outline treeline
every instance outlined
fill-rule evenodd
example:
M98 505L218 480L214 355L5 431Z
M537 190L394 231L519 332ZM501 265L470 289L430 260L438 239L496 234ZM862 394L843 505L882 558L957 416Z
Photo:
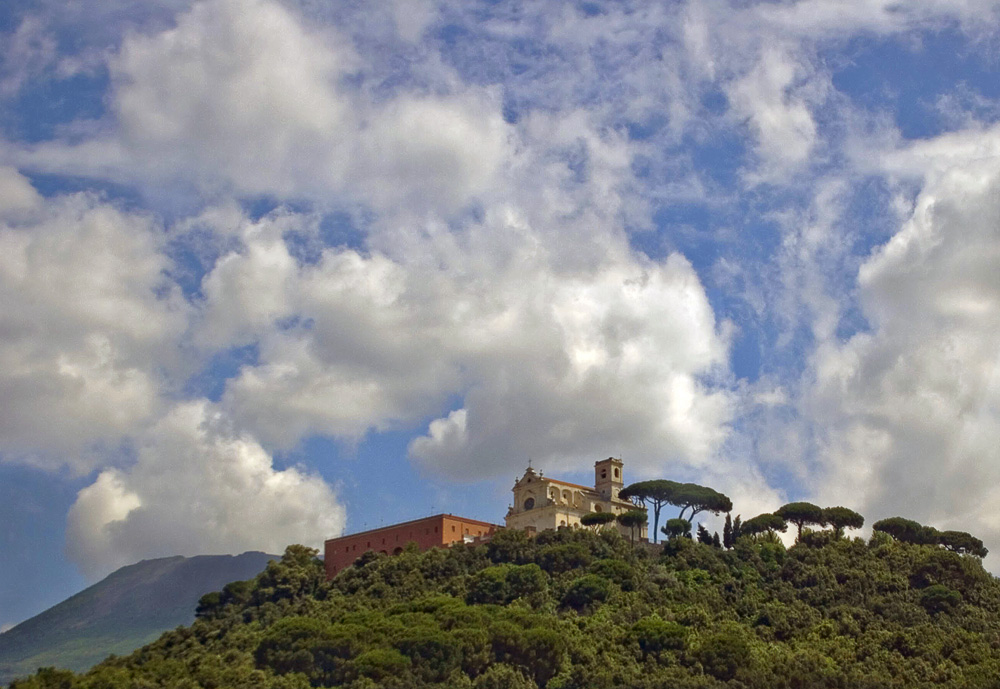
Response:
M772 534L781 527L775 519L756 519L732 525L730 549L681 535L669 539L661 548L635 547L615 530L565 529L528 538L522 531L502 531L489 544L417 552L415 545L393 557L367 553L328 583L313 550L295 545L254 580L235 583L202 598L194 625L173 631L128 657L112 658L81 675L49 669L12 685L12 689L244 689L306 689L310 687L484 689L610 689L977 688L996 687L1000 671L1000 585L966 547L944 548L918 525L890 521L867 541L832 531L811 531L804 520L800 541L788 549Z
M631 484L620 492L620 497L631 500L638 506L654 511L654 543L662 509L666 504L681 508L678 516L667 521L659 531L669 538L692 537L692 519L699 512L726 513L726 520L722 539L717 533L711 535L702 524L698 524L697 537L700 543L729 549L742 534L777 541L776 533L786 533L789 523L796 525L798 540L803 537L803 528L831 526L834 538L843 538L846 529L861 529L866 521L861 514L842 506L822 508L809 502L793 502L784 505L773 513L765 513L742 522L741 517L731 518L732 502L727 496L711 488L691 483L680 483L668 480L650 480ZM941 546L953 552L984 558L989 553L981 540L964 531L941 531L901 517L892 517L873 523L873 531L887 534L904 543ZM635 527L646 524L648 516L643 508L617 515L618 522ZM581 520L586 525L600 525L608 521L602 514L588 515Z

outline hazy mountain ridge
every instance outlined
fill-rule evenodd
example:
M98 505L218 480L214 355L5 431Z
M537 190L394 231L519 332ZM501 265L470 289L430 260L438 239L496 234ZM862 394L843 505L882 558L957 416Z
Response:
M45 665L82 671L111 654L126 654L155 639L166 630L193 622L195 606L202 594L222 588L227 582L250 578L259 573L274 556L259 552L249 552L239 555L209 555L189 557L176 556L142 561L119 569L101 581L0 635L0 685Z

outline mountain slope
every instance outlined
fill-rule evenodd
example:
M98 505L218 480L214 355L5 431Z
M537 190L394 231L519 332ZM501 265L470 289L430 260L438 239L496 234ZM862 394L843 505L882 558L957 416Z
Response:
M392 558L368 552L328 583L314 550L294 545L252 581L227 586L223 592L202 598L194 625L173 630L129 656L110 659L82 675L49 670L13 684L11 689L246 689L308 689L327 686L360 689L1000 689L1000 581L985 572L977 556L957 554L937 546L907 544L878 531L870 541L805 530L799 543L788 549L769 535L738 538L730 551L680 537L659 548L634 547L615 532L596 534L579 530L539 533L534 539L508 529L487 544L417 552L414 547Z
M0 635L0 685L43 666L53 666L83 671L111 654L125 654L155 639L166 630L192 623L198 599L207 592L218 590L231 581L251 578L263 570L273 556L258 552L248 552L238 556L229 555L185 557L178 556L144 561L117 570L105 579Z

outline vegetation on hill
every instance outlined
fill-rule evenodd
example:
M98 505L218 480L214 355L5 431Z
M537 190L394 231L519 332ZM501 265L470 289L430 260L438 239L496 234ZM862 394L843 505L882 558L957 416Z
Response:
M113 653L126 654L156 639L165 631L194 621L194 610L199 598L207 592L219 589L229 581L251 577L262 571L273 555L257 552L249 552L238 556L222 555L158 558L123 567L96 584L0 635L0 687L16 677L29 674L41 666L52 666L80 671L85 670Z
M730 550L680 535L660 546L633 546L612 527L596 533L586 528L539 533L533 540L516 531L501 531L489 544L384 556L368 553L328 583L313 550L293 545L253 581L235 583L201 600L196 623L170 632L130 656L110 659L81 676L48 669L13 685L16 689L108 689L140 687L301 689L340 685L354 689L437 687L487 689L737 688L980 688L1000 686L1000 582L983 570L979 558L936 543L910 543L878 530L870 541L804 528L798 543L787 550L773 534L774 520L759 520L757 535L738 535Z

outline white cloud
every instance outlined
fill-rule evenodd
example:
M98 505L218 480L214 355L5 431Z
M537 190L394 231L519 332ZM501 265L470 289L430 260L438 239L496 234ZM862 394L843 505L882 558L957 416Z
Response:
M110 115L100 135L80 141L56 140L20 149L18 161L33 168L101 177L144 186L152 193L161 185L195 190L201 194L261 194L326 200L346 194L381 210L405 203L409 208L454 210L488 189L512 142L495 93L456 85L450 92L372 97L346 79L363 68L348 40L330 28L307 28L289 8L269 0L206 0L177 17L176 26L160 32L127 35L111 61Z
M210 181L234 184L238 189L254 192L294 193L299 189L312 187L316 178L327 182L339 171L325 164L340 157L331 149L335 132L355 127L346 102L337 93L336 82L351 65L351 51L333 34L326 41L303 30L295 18L278 4L261 1L220 0L196 4L191 11L180 16L176 28L148 36L128 36L112 63L115 86L113 102L125 147L147 157L167 175L182 174L196 170Z
M636 471L648 471L671 459L693 467L713 459L725 438L733 400L720 385L727 371L728 326L717 323L697 275L681 255L656 264L623 250L623 237L594 236L602 242L586 247L564 245L559 232L549 236L526 225L523 215L495 210L457 235L427 226L391 235L406 242L396 256L328 248L314 265L297 265L280 234L295 217L281 214L244 226L241 250L221 258L204 282L205 306L196 337L206 342L259 342L259 361L228 382L222 405L238 423L272 446L288 447L311 433L359 439L367 430L409 426L439 411L451 395L465 396L465 408L431 424L430 436L416 440L410 450L426 464L451 475L483 475L519 465L527 455L559 461L589 455L597 446L628 453Z
M0 196L12 201L7 223L0 223L0 330L0 395L5 400L0 417L0 447L9 459L15 456L44 466L70 465L74 470L88 471L100 460L89 450L115 445L140 428L157 410L161 393L161 373L177 365L174 341L186 328L186 305L163 275L167 262L161 252L159 230L149 217L127 213L84 194L41 201L24 179L8 170L0 176Z
M57 49L55 36L48 32L40 17L28 14L23 18L15 31L5 38L5 49L0 56L0 96L13 96L32 78L56 61Z
M396 2L369 25L334 30L304 18L310 9L264 0L205 0L111 40L106 118L3 156L56 174L80 174L154 190L191 186L199 199L223 202L184 226L203 224L240 247L222 256L205 277L197 305L187 305L163 276L168 264L156 222L84 196L44 201L16 171L0 167L0 202L7 223L0 232L0 297L19 306L0 315L0 391L17 402L0 415L0 448L81 469L105 468L80 495L71 520L83 566L167 552L249 547L249 530L226 530L247 516L223 486L233 482L262 497L266 512L303 494L338 516L336 500L321 482L294 470L276 472L265 452L319 434L354 440L373 429L424 428L409 449L422 466L456 477L497 475L532 457L556 469L602 453L623 454L635 473L695 472L762 511L778 501L746 454L734 453L731 420L754 401L776 418L803 401L786 378L736 392L727 366L732 327L715 315L695 268L676 251L655 262L632 252L625 227L649 227L655 204L680 197L706 204L713 182L699 179L693 157L716 135L753 134L744 180L802 184L816 193L781 215L782 243L772 264L722 255L716 269L747 289L760 318L774 317L791 336L807 321L822 347L814 362L818 383L804 411L830 429L825 454L848 495L873 502L906 456L928 457L931 447L961 468L966 453L993 442L994 404L988 342L993 315L988 264L962 264L989 254L987 173L959 181L958 165L996 152L995 135L985 126L882 156L890 138L850 163L913 178L933 170L913 222L862 270L861 291L874 332L832 345L849 295L838 281L854 237L839 227L851 171L818 183L810 166L833 145L816 112L835 130L852 115L832 94L829 67L816 57L825 42L847 40L861 30L887 35L956 16L968 26L993 12L986 2L866 2L835 0L740 5L709 0L674 6L613 7L593 18L573 8L524 7L516 22L499 12L472 41L445 47L427 28L452 8ZM227 199L259 194L371 211L358 248L325 248L314 264L297 261L285 234L316 232L317 218L284 211L250 222ZM199 355L255 343L260 356L229 381L219 405L163 403L184 381L170 370L188 329ZM778 422L757 452L806 452L809 428ZM17 37L37 72L52 63L46 25L26 23ZM88 448L138 442L140 458L133 467L111 468ZM219 522L219 540L197 533L185 514L173 536L157 522L176 509ZM306 524L336 527L305 511L273 531L276 541ZM955 234L979 249L964 260ZM504 122L502 104L513 108L517 124ZM987 214L963 216L962 200ZM630 141L632 125L651 139ZM754 216L731 232L763 224ZM514 39L533 51L494 43Z
M729 97L735 109L747 117L758 140L758 151L768 166L798 166L808 161L816 144L817 133L809 102L803 97L801 80L805 77L802 60L772 45L763 48L753 68L729 87Z
M41 203L41 197L28 180L12 167L0 166L0 212L5 220L9 220L38 207Z
M1000 281L996 267L1000 264L1000 170L994 160L968 158L952 168L934 164L910 217L895 236L862 266L859 275L862 303L872 328L842 344L822 345L815 358L815 383L809 407L815 427L823 429L821 449L827 475L821 492L829 501L857 505L872 519L898 514L941 526L977 532L993 550L1000 547L1000 524L994 509L1000 477L1000 372L998 365L1000 334ZM956 160L959 151L941 151L944 160ZM948 136L934 145L947 148Z
M90 579L96 579L125 564L152 557L243 552L250 549L278 553L291 542L320 547L324 539L341 534L346 516L331 487L318 477L294 467L276 471L271 458L254 439L230 433L224 418L202 400L177 405L140 439L136 464L125 469L104 469L93 484L81 490L68 516L67 553Z

